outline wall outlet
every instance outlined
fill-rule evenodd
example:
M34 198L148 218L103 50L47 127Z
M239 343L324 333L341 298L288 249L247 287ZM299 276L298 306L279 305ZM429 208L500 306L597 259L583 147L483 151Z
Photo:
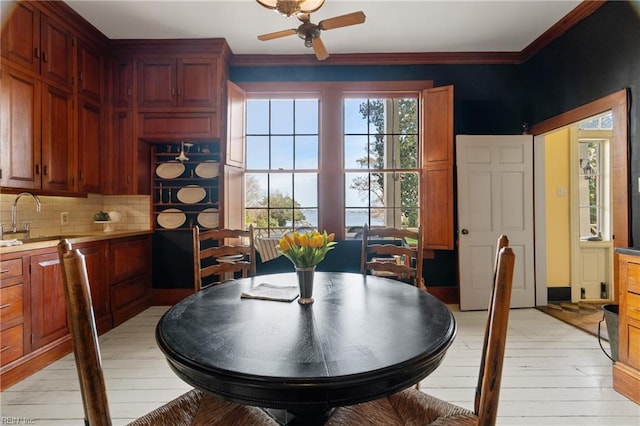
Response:
M61 225L68 225L69 223L69 213L67 212L61 212L60 217L60 221Z

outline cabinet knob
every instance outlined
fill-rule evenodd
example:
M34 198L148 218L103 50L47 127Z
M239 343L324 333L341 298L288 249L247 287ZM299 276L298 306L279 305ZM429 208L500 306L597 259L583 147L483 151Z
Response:
M464 227L461 231L462 234L465 235L469 234L469 231L465 228Z

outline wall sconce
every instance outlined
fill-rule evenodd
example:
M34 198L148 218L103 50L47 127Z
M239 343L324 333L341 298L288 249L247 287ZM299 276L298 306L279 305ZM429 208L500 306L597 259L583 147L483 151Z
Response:
M325 0L255 0L261 5L266 8L273 10L288 17L304 13L308 14L317 11L323 4Z

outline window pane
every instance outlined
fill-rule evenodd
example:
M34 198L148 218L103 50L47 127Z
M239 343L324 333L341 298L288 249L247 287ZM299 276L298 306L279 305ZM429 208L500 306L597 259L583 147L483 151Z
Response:
M297 219L296 223L294 227L296 229L302 231L317 229L318 225L318 209L296 209L294 214Z
M354 207L368 207L370 204L369 196L370 192L370 184L369 179L370 177L368 173L345 173L345 205L347 208Z
M344 166L346 169L361 168L368 168L368 148L367 137L362 135L348 135L344 137L344 148L345 152L344 157Z
M271 165L270 169L276 169L274 170L282 169L289 170L293 169L293 136L273 136L271 140Z
M269 138L266 136L246 136L246 169L269 169Z
M270 174L269 189L269 193L270 199L276 195L280 195L285 196L290 198L293 194L292 175L291 173L275 174Z
M293 134L293 100L271 100L271 134Z
M246 131L247 134L260 134L264 135L269 134L269 100L247 100L246 107L247 118Z
M346 99L344 102L344 130L345 134L368 134L368 128L367 99Z
M317 175L316 173L299 173L294 175L294 191L295 199L298 205L305 208L308 207L318 207L318 198L317 194L318 190Z
M245 205L248 207L267 207L267 202L268 176L267 174L261 174L247 173L245 176Z
M295 133L300 134L318 134L318 129L319 114L318 109L318 100L295 100Z
M318 138L316 134L315 136L296 136L295 141L295 164L294 168L298 170L309 169L316 170L318 167Z

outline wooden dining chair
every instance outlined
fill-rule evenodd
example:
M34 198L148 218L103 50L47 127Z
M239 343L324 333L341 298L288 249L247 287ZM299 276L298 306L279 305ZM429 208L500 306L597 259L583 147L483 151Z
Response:
M194 285L195 291L232 279L238 274L244 278L256 276L256 255L254 243L254 231L251 224L248 230L220 229L202 230L197 226L193 226L193 253Z
M493 426L496 422L509 315L515 255L510 247L502 247L496 257L496 272L488 312L487 325L480 366L479 379L473 411L436 398L418 390L410 388L385 398L350 406L337 408L327 425L336 426L347 424L361 424L390 426L411 424L428 425L468 425Z
M62 271L68 319L83 405L86 425L95 426L108 426L112 424L108 403L97 332L91 299L90 288L84 256L77 250L72 250L69 240L61 240L57 247ZM278 424L259 408L247 406L221 400L197 390L192 390L131 423L135 426L178 425L191 425L196 424L209 425L250 424L274 426Z
M420 225L417 230L390 228L369 228L368 224L364 224L362 236L361 269L362 274L370 274L388 277L409 283L421 289L426 290L422 274L423 269L422 230Z

